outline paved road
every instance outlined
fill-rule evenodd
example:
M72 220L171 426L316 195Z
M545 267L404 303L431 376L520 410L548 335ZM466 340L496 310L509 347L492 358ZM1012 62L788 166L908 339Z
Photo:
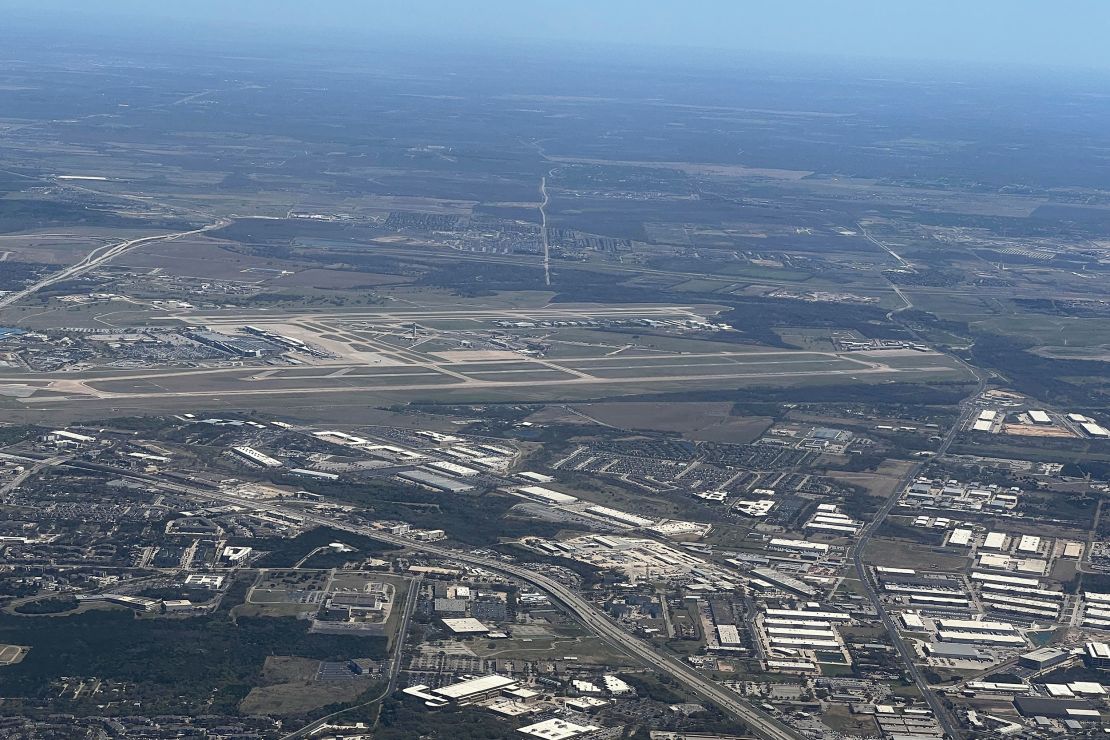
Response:
M804 736L766 713L752 706L732 691L707 678L683 661L629 634L569 587L547 576L525 567L432 544L411 541L365 526L328 518L288 506L281 502L244 499L223 492L199 489L150 476L90 463L67 463L74 467L110 472L184 495L297 517L304 521L345 531L468 565L512 576L548 594L551 599L565 608L601 638L658 671L669 675L693 693L747 724L753 734L765 740L801 740Z
M918 688L949 739L961 737L958 727L938 695L932 691L917 664L913 649L903 639L893 619L884 607L876 588L869 576L863 558L867 544L897 503L903 490L917 477L925 463L921 462L913 465L895 487L893 492L869 524L865 526L852 551L852 558L855 569L871 603L874 607L898 652L903 665ZM936 452L936 457L944 456L956 436L974 412L972 402L985 388L985 378L976 373L979 382L976 391L962 402L960 415L941 443Z
M546 208L549 202L549 196L546 187L546 176L541 178L540 191L542 200L539 206L539 211L541 218L541 236L543 248L543 264L545 285L550 286L551 282L550 277L550 258Z
M215 223L193 230L149 236L100 247L91 252L78 262L48 276L18 291L10 293L0 298L0 309L7 307L49 286L87 272L129 251L154 242L171 240L186 236L198 234L225 226L232 222L222 219Z

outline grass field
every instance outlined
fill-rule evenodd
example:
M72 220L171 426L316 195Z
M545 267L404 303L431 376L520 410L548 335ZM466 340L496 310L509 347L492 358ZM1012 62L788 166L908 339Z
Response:
M240 703L239 710L246 715L257 714L278 716L300 714L326 705L350 702L356 699L373 684L373 679L361 677L338 681L316 681L316 675L321 662L304 658L284 656L270 656L266 660L262 670L261 685L254 687Z

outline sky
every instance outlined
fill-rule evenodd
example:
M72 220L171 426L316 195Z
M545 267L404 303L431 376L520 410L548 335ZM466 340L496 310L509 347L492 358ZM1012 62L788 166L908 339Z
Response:
M61 36L107 29L117 32L176 34L184 37L203 31L244 32L276 40L292 35L352 40L380 38L495 47L505 43L581 44L593 46L636 46L681 52L685 48L743 54L768 53L846 58L868 58L1031 68L1110 70L1110 0L174 0L0 0L0 16L14 21L8 28L54 29Z

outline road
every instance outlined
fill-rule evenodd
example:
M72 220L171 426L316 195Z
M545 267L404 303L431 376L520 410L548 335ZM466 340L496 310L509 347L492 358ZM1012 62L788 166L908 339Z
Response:
M168 241L187 236L198 234L228 225L232 221L221 219L211 224L193 230L154 235L103 246L93 250L80 261L47 276L29 286L6 295L0 298L0 309L7 307L49 286L77 276L89 271L119 256L142 246L159 241Z
M63 464L82 469L113 473L182 495L296 517L306 522L334 528L460 563L507 575L529 584L545 593L606 642L638 659L647 666L672 677L695 695L717 706L727 714L745 723L753 734L764 740L800 740L805 736L752 706L732 691L707 678L680 659L664 652L628 633L581 596L562 583L526 567L428 543L417 542L388 534L370 527L332 519L286 505L282 502L245 499L220 491L211 491L166 481L157 477L90 463L71 462Z
M870 242L884 250L890 255L899 263L899 267L907 269L911 268L911 264L882 242L871 235L861 223L856 223L860 229L863 236Z
M865 526L853 547L851 556L856 571L870 601L899 654L902 664L920 691L948 738L960 738L959 730L939 696L931 690L916 662L914 651L902 638L897 626L881 601L876 586L869 576L864 559L867 544L897 503L903 490L917 477L925 463L921 462L912 466L894 488L893 492L871 521ZM937 449L935 457L939 458L946 453L956 436L974 412L972 401L982 393L986 384L985 377L974 371L978 382L976 390L961 403L961 413Z
M546 176L541 178L540 191L542 200L539 206L539 211L541 219L541 237L543 248L543 264L545 285L550 286L550 259L547 220L546 208L549 202L549 196L546 187Z

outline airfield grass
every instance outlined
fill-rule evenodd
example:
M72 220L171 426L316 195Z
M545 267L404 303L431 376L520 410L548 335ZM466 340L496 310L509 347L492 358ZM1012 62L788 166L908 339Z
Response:
M695 440L724 441L740 444L748 443L759 437L769 426L772 420L767 417L743 417L731 415L732 404L727 402L678 402L663 404L639 402L611 402L604 403L580 404L577 409L600 422L624 429L678 433Z

